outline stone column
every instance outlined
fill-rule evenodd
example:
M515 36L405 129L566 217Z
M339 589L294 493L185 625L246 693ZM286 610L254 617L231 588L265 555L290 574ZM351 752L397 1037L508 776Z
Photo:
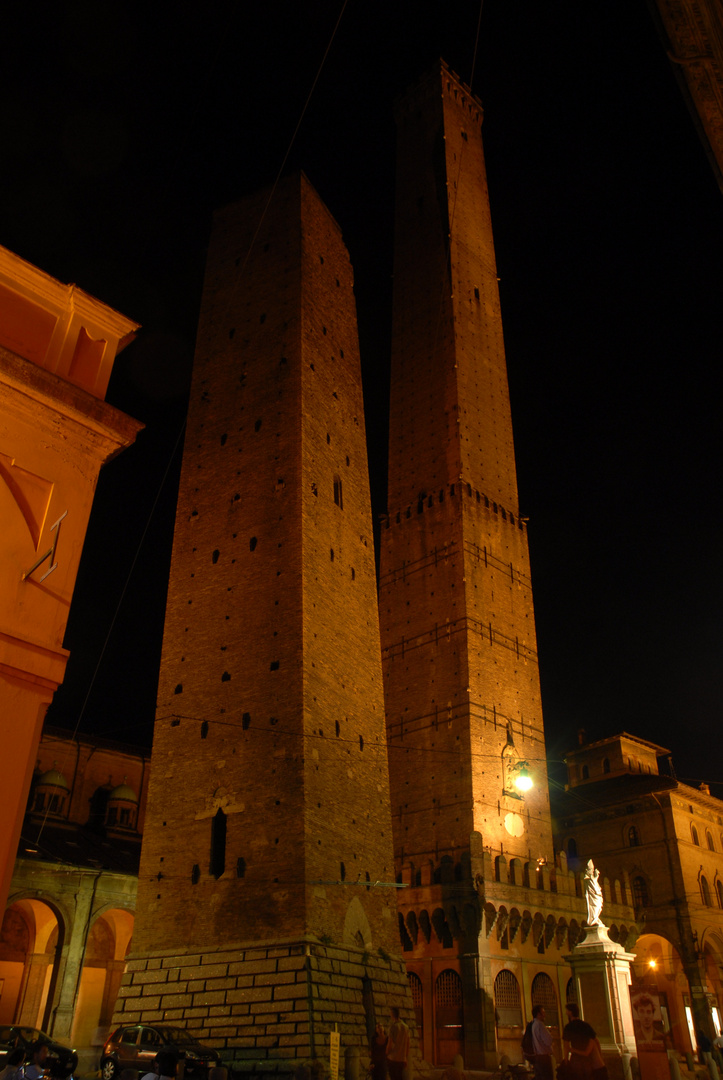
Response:
M565 959L571 966L581 1015L596 1031L611 1078L621 1078L623 1074L623 1055L636 1053L632 1013L629 994L631 981L630 966L635 954L627 953L623 947L609 939L607 928L603 926L587 927L585 937Z
M478 948L476 953L470 952L462 957L464 1020L465 1067L471 1069L494 1069L497 1065L496 1036L492 972L487 939L483 931L477 936Z
M98 877L84 874L80 878L79 887L75 897L75 912L67 943L63 945L61 967L60 988L53 1016L51 1032L55 1037L70 1038L81 973L84 952L88 931L93 900Z
M100 1029L109 1029L112 1023L114 1009L123 974L126 968L126 960L111 960L107 962L104 989L98 1025Z
M33 1027L42 1027L40 1012L48 968L54 959L54 954L36 953L30 955L27 959L20 1005L17 1011L17 1024Z

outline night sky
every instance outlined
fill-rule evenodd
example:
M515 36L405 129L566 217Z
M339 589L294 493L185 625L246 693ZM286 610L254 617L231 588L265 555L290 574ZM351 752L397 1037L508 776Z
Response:
M719 382L723 285L723 200L644 0L485 0L473 74L479 3L354 0L183 5L75 1L5 22L0 123L0 243L67 283L71 281L144 325L138 339L117 360L107 400L147 424L136 445L102 471L67 632L71 661L47 721L128 742L150 743L185 406L211 212L276 177L341 12L340 22L286 165L304 169L341 226L355 270L375 517L384 510L394 184L393 99L441 55L483 100L484 134L516 439L521 514L528 515L547 745L553 771L582 726L592 740L624 729L672 749L679 779L722 781L720 721L723 684Z

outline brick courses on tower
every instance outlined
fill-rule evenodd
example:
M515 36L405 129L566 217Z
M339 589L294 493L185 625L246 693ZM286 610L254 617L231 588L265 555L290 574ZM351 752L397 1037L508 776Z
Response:
M449 1060L463 1028L467 1065L497 1064L484 1053L494 1049L494 1010L491 1006L490 943L479 928L483 850L533 868L553 860L540 689L526 525L519 512L512 429L495 260L481 134L482 108L472 93L442 64L399 102L388 509L381 540L380 609L395 850L398 871L414 886L447 883L436 930L440 955L457 940L460 954L477 960L460 966L464 1000L455 1020L447 1023ZM411 889L399 896L404 919L429 904ZM527 762L535 787L521 799L512 782ZM443 1064L444 1048L433 1046L425 1018L425 1051ZM419 989L418 1011L433 989Z
M132 954L116 1011L116 1022L171 1020L189 1027L239 1068L285 1069L328 1052L328 1033L338 1021L343 1046L367 1046L368 1024L394 1002L412 1015L407 979L399 955L384 716L373 543L352 269L339 228L303 174L281 183L270 201L266 192L218 212L208 257L177 512L153 748L153 766L139 878L138 914Z

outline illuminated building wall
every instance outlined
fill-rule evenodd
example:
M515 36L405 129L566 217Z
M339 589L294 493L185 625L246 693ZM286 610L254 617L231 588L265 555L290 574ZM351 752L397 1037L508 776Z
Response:
M4 909L44 716L55 690L63 680L68 654L62 644L98 472L104 463L135 440L140 425L103 401L115 356L138 326L73 285L64 285L0 247L0 546L0 736L3 745L5 778L0 821L0 910Z
M713 1035L719 1032L723 1003L723 802L711 795L707 783L694 787L676 779L668 765L664 774L659 772L659 761L670 757L668 750L626 732L588 743L584 740L566 755L569 783L566 791L554 794L556 844L567 853L570 866L578 869L592 856L619 895L620 882L627 879L641 934L635 948L634 979L660 996L667 1009L671 1042L680 1053L695 1050L686 1009L693 1025Z
M418 999L427 1057L447 1064L460 1049L471 1067L495 1067L497 1040L506 1036L495 1032L495 939L483 925L485 908L500 883L547 891L555 877L526 521L520 517L502 327L481 133L482 105L443 64L397 104L398 139L388 509L381 536L380 614L396 863L411 888L400 895L409 965L419 978ZM533 966L521 981L545 973L558 991L559 941L567 943L569 923L580 917L574 900L512 892L502 905L521 925L527 904L550 909L527 915L564 923L541 950L526 944ZM522 795L515 782L526 767L535 785ZM516 950L529 936L510 927ZM491 916L500 932L503 924L495 904Z
M48 1031L80 1048L96 1046L107 1036L133 930L139 857L149 773L149 754L121 744L45 728L40 744L9 895L0 933L0 1025L18 1024Z

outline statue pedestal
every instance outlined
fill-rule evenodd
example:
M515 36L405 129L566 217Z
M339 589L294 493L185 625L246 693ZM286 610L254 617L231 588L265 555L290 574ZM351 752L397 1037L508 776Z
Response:
M611 1079L621 1079L629 1070L629 1055L636 1055L636 1049L629 989L631 982L630 965L636 954L627 953L623 947L609 939L607 927L602 926L586 927L585 937L565 959L571 965L576 993L581 1015L596 1031Z

